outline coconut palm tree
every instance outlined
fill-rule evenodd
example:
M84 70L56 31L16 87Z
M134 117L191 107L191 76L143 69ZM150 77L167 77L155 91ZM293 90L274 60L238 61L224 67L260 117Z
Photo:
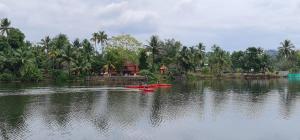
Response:
M149 40L148 45L145 46L149 48L147 49L150 49L152 53L152 70L154 70L155 59L155 55L158 53L159 41L159 37L155 35L154 35L150 37L150 42Z
M285 40L279 44L282 46L278 47L278 48L280 55L284 57L285 58L289 58L292 54L294 51L295 46L294 45L290 40Z
M43 47L44 51L46 51L47 55L49 51L49 44L51 40L52 39L48 36L47 36L43 39L42 39L40 43Z
M108 40L108 36L104 31L100 31L99 30L97 39L98 41L97 42L101 44L101 48L102 54L104 50L104 46Z
M97 45L99 37L99 34L95 32L95 33L92 34L92 38L90 39L93 43L94 41L94 46L97 51Z
M195 62L196 67L201 67L199 66L203 65L205 57L205 47L202 43L198 43L200 44L196 45L197 50L196 51L195 58L196 64Z
M0 25L0 32L2 36L6 35L7 36L9 32L10 28L11 30L10 24L11 26L11 22L6 18L2 19L1 18Z
M198 50L198 54L201 55L198 57L204 58L205 52L205 45L204 47L203 43L200 43L196 46Z
M71 63L73 60L73 46L71 45L67 45L65 49L64 47L64 53L62 55L63 61L67 62L68 74L70 78L71 75Z
M211 68L211 71L213 71L219 76L221 76L222 72L228 68L229 68L229 67L231 63L230 58L230 54L216 45L213 45L212 47L212 51L213 51L209 57L209 64Z
M73 41L72 45L76 48L80 48L81 46L80 40L77 38Z
M182 70L186 73L191 70L195 70L195 65L194 58L195 60L196 51L193 47L189 48L190 47L182 46L184 47L180 50L177 60L178 60L177 64L180 68Z
M92 59L92 55L93 57L95 50L94 52L94 48L93 48L91 43L86 39L84 39L81 44L82 44L83 50L83 54L85 58L85 60L86 58L88 62L91 63Z
M106 65L103 66L103 70L106 72L108 72L108 75L111 76L111 71L112 73L114 69L115 70L116 67L110 62L112 61L108 61Z

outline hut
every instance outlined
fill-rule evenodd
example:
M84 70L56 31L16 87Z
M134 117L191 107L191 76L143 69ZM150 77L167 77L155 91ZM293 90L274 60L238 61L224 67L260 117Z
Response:
M160 68L160 74L166 74L167 70L167 67L164 65L163 64Z
M138 65L128 62L126 62L123 67L123 75L137 75L137 74L139 71Z

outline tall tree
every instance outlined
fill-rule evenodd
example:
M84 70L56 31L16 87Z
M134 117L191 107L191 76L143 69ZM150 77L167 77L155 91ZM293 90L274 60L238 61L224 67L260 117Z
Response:
M193 51L188 48L189 47L184 46L179 53L178 60L178 64L179 62L180 67L183 71L187 73L187 72L193 68L192 55L191 51Z
M243 60L243 68L244 70L249 72L253 70L253 72L262 72L266 71L266 70L271 68L270 59L270 57L266 54L262 48L253 47L249 47L244 53Z
M147 46L150 50L151 48L152 54L152 71L154 71L155 67L154 69L155 61L155 57L158 52L159 42L159 37L155 35L154 35L150 37L150 41L149 41Z
M9 30L9 34L7 36L7 40L10 46L15 49L20 48L26 45L24 40L25 38L24 32L23 34L19 29L15 28L13 28Z
M211 68L211 72L212 71L216 74L218 75L216 76L221 76L224 71L230 67L231 63L230 58L230 54L216 45L213 45L212 49L213 51L209 57L209 64Z
M49 54L52 59L53 64L52 62L53 67L51 68L58 69L63 69L64 67L64 62L66 62L65 56L66 56L67 51L71 44L70 43L68 37L64 34L59 34L59 35L52 39L50 43L51 48Z
M139 58L139 69L143 70L144 69L148 69L147 55L145 50L144 50L142 51L141 52Z
M280 55L284 57L285 58L287 58L291 56L294 51L295 46L294 45L290 40L284 40L284 41L280 43L280 47L278 48Z
M73 41L73 44L72 45L76 48L80 48L81 46L80 40L77 38Z
M244 65L244 52L242 51L234 51L231 55L232 67L234 71L236 71L240 69L243 69Z
M92 34L92 38L90 39L93 43L94 41L94 46L97 51L97 45L99 37L99 34L96 32Z
M139 49L142 48L142 43L137 40L137 39L132 36L128 34L124 34L120 35L114 36L109 39L109 42L107 42L106 47L122 47L129 50L133 50L134 51Z
M164 64L168 66L168 65L177 64L177 59L179 55L179 53L182 48L182 44L174 39L166 39L165 41L160 43L160 49L156 50L158 51L156 57L158 58L155 58Z
M101 51L103 54L104 50L104 46L107 42L108 40L108 36L104 31L100 31L99 30L97 39L98 43L102 44L101 45Z
M198 68L204 64L205 58L205 45L204 47L203 43L199 43L199 44L195 46L195 53L194 58L195 56L194 61L194 63L195 67L199 67Z
M51 40L52 39L48 36L45 37L45 38L41 40L40 44L42 45L44 51L47 53L49 52L49 44Z
M6 18L2 18L4 19L1 19L0 24L0 32L2 36L6 35L7 36L8 35L10 28L11 30L10 24L11 26L11 22Z

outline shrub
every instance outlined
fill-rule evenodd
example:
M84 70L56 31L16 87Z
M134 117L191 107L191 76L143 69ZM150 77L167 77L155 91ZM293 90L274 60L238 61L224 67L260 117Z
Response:
M14 75L10 73L3 73L1 74L0 75L0 80L3 81L12 81L16 79L15 75Z
M289 72L293 73L297 73L300 72L300 68L298 67L294 67L290 69Z
M201 74L210 74L210 69L208 67L204 67L201 72L203 73Z
M69 77L68 72L61 70L53 70L52 72L52 76L55 81L60 81L61 82L69 80Z
M157 81L158 79L158 77L153 73L148 70L141 70L139 73L140 75L145 76L147 77L148 81L152 83Z
M191 80L192 81L197 80L196 76L191 73L188 73L186 76L187 80Z
M38 81L42 79L42 74L41 72L36 65L32 64L27 64L22 67L20 72L21 76L21 80L26 81Z

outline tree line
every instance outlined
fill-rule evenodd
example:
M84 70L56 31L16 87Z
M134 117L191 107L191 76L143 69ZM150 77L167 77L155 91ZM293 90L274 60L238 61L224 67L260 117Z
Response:
M287 71L298 72L300 64L300 52L296 50L294 44L289 40L284 40L275 52L271 53L259 47L250 47L242 51L235 51L231 53L223 49L217 45L213 45L210 51L206 51L206 47L202 42L193 46L184 46L181 42L174 39L167 39L163 40L156 36L151 36L147 43L142 43L130 35L124 34L110 37L103 31L96 32L88 39L76 39L72 41L64 34L59 34L53 37L47 36L42 39L39 43L33 43L25 40L25 34L17 28L11 26L11 22L6 18L2 18L0 25L0 80L12 80L35 81L44 79L63 80L67 80L80 79L88 76L108 74L114 73L118 75L122 75L123 65L129 62L138 65L142 73L158 73L161 66L167 66L169 75L183 75L192 72L215 75L219 76L227 72L243 72L247 73L252 72L256 73L261 72L271 72L283 70Z

